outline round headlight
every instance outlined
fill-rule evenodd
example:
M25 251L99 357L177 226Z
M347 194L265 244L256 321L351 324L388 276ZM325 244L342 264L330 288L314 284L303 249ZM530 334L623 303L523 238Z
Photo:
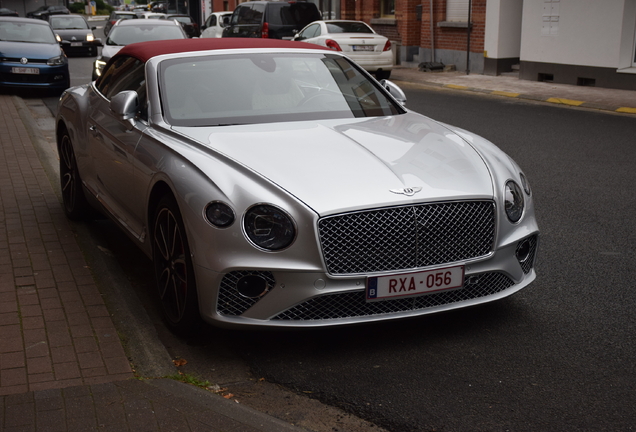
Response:
M529 197L531 194L531 190L528 182L524 174L522 173L520 173L520 177L523 189Z
M520 220L524 209L524 200L520 186L513 181L507 181L505 188L505 210L508 218L511 222L515 223Z
M250 208L245 214L243 221L244 231L249 240L258 247L267 250L274 251L283 249L291 245L295 238L296 232L294 224L290 216L281 210L271 205L259 204Z
M224 203L216 201L209 203L205 210L205 215L207 220L213 225L219 228L224 228L228 227L234 223L235 217L233 210L229 206Z

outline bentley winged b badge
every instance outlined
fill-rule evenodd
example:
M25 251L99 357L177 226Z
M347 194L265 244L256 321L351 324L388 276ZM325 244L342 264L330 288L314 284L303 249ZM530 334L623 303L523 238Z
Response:
M403 194L407 196L412 196L422 190L422 187L417 186L415 187L408 187L401 189L391 189L390 192L397 194Z

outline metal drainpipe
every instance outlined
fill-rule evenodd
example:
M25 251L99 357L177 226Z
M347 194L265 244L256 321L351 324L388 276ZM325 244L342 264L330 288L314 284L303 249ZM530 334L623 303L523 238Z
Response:
M470 49L471 25L471 18L472 0L469 0L468 7L468 19L467 40L467 59L466 74L469 75L470 73L470 67L469 69L470 62L469 58L470 54Z
M431 41L431 63L435 63L435 46L434 41L435 43L434 32L434 21L433 8L433 4L434 0L430 0L430 19Z

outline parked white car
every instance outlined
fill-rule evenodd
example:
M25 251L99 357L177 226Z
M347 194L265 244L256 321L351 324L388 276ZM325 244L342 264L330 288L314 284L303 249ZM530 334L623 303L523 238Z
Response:
M204 24L202 28L201 38L221 38L222 36L223 29L226 25L226 20L229 20L233 12L214 12L209 15Z
M389 79L393 67L394 59L391 42L387 37L377 34L372 28L362 21L338 20L329 20L325 21L315 21L304 28L295 36L293 40L317 44L336 51L340 51L368 71L375 74L377 79Z
M167 19L167 15L163 13L154 12L148 11L144 11L142 12L138 12L137 15L139 19Z

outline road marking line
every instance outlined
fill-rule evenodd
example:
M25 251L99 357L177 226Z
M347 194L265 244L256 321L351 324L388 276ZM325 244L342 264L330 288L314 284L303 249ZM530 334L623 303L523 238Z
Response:
M627 113L636 114L636 108L626 107L621 107L616 110L616 112L625 113Z
M451 84L446 84L445 87L455 89L460 89L465 90L470 88L468 87L459 85Z
M579 106L586 102L582 101L572 100L560 98L550 98L546 100L548 102L573 106Z
M516 93L503 91L492 91L491 94L496 95L511 97L516 97L520 96L520 93Z

